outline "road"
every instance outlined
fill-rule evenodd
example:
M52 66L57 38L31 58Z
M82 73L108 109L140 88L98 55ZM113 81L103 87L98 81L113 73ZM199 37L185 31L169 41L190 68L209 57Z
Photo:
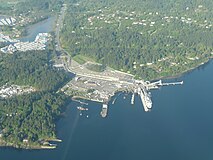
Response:
M62 6L61 11L56 24L56 32L55 30L56 36L55 40L56 44L56 50L59 51L63 51L63 50L60 43L60 32L63 26L63 23L64 19L67 9L67 4L63 4L63 8Z

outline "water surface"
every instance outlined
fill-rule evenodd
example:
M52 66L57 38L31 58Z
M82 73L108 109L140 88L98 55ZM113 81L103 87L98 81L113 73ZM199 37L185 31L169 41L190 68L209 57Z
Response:
M113 106L110 102L109 109L109 114L106 119L100 118L101 104L93 102L89 102L89 111L83 112L82 117L76 108L79 104L73 101L68 107L64 118L58 122L58 137L64 141L54 150L41 150L37 151L19 150L8 148L0 148L0 160L30 160L34 159L45 160L115 160L123 159L121 160L142 160L140 159L150 160L213 160L213 154L213 102L212 92L213 88L213 61L203 68L198 69L175 80L183 80L185 85L179 86L164 87L159 90L152 91L153 109L149 114L144 112L139 98L137 95L134 106L130 104L131 95L120 94ZM89 118L85 117L89 114Z
M39 32L40 33L47 33L53 31L54 31L54 26L56 18L54 17L49 17L49 18L42 21L38 23L31 25L27 27L27 36L26 36L22 38L20 38L20 41L26 42L27 41L31 42L35 40L35 39Z

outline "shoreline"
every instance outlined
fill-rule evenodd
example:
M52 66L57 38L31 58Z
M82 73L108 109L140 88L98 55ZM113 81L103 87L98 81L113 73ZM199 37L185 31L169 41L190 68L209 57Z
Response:
M200 63L194 67L192 67L183 71L182 72L175 75L169 76L162 76L158 78L152 79L149 81L157 81L161 79L166 80L177 78L179 78L185 75L190 73L191 72L192 72L200 67L204 66L202 65L208 65L206 64L210 63L213 58L213 56L209 58L205 61ZM103 103L103 101L101 101L94 99L89 99L88 97L78 96L71 96L71 100L77 101L75 100L80 99L91 101L94 102ZM120 92L124 92L127 90L123 90L122 89L115 91L113 96L110 97L108 101L109 102L112 98L115 95ZM124 73L126 72L118 71ZM135 75L129 74L130 75L134 76ZM128 74L127 72L126 74Z
M62 142L62 140L60 139L54 138L56 139L48 139L44 140L47 145L36 145L35 143L35 145L27 143L22 143L24 144L18 145L13 143L5 142L4 140L0 139L0 148L10 148L19 149L34 150L53 149L57 148L57 145L55 144L51 144L49 143L50 141L60 143L58 142Z
M210 63L211 60L213 60L213 56L209 58L207 58L209 59L199 64L194 67L192 67L181 72L175 75L167 76L161 76L158 78L151 79L150 81L156 81L161 79L166 80L172 79L175 78L179 78L191 72L192 72L200 67L204 66L202 65L208 65L206 64Z
M57 145L55 144L49 145L51 143L49 143L50 141L57 142L57 143L62 142L62 140L55 138L51 138L44 140L48 145L34 145L26 143L24 143L20 145L14 144L15 143L10 143L6 142L1 139L0 140L0 148L8 148L29 150L35 150L56 149L57 147ZM183 72L173 76L161 77L158 79L157 78L151 81L159 80L161 78L163 79L167 79L178 78L197 69L202 66L207 64L211 61L213 57L210 58L204 62L201 63L195 67L189 69L184 71ZM102 103L104 102L93 99L90 99L86 97L80 96L72 96L70 97L72 101L77 101L75 100L81 99L95 102ZM112 98L115 95L120 92L125 92L125 90L119 90L115 91L114 95L109 98L108 103Z

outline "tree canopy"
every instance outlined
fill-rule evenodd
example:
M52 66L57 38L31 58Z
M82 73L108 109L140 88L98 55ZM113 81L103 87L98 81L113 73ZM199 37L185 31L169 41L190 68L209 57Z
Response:
M155 79L164 76L170 76L178 74L195 67L206 61L212 56L213 34L212 30L213 10L212 12L213 2L210 0L159 0L135 0L131 1L125 0L111 0L107 1L91 0L78 0L74 1L69 1L70 6L64 22L64 26L61 32L62 34L61 41L64 47L72 56L81 55L87 56L102 64L107 65L116 69L134 74L139 78L148 79Z

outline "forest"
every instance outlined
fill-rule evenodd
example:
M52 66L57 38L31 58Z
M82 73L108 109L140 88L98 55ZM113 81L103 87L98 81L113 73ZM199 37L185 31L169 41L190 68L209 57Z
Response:
M68 97L62 94L58 94L51 92L36 92L36 93L17 96L13 97L9 99L4 99L0 100L0 131L3 136L1 137L4 141L4 143L1 141L0 145L11 146L18 148L39 148L43 141L57 138L56 133L56 124L55 126L56 121L63 111L65 106L68 101ZM24 139L28 141L27 143L24 143Z
M28 85L32 86L36 88L40 91L53 91L58 89L63 83L69 79L68 75L63 71L56 68L52 67L52 64L48 61L50 61L49 57L50 51L29 51L27 52L19 53L11 55L2 55L0 58L0 86L1 86L7 83L7 84Z
M23 86L33 86L36 90L36 92L26 94L4 99L5 98L0 98L0 133L4 142L0 141L0 145L13 146L19 148L31 147L40 146L42 141L50 139L56 138L56 121L64 110L64 106L69 102L69 97L60 92L58 93L59 88L71 78L65 71L54 68L50 62L51 56L52 51L46 50L48 51L33 51L16 53L12 55L0 55L0 86L13 84ZM23 139L28 140L28 144L23 142Z
M11 13L15 15L25 14L29 14L32 12L39 14L39 12L45 12L47 13L53 10L58 11L59 11L63 2L61 1L63 0L0 0L1 5L0 6L0 14L5 14L10 15Z
M95 61L122 71L134 74L136 78L150 80L162 77L174 76L189 70L198 66L212 58L213 34L212 24L213 20L213 10L212 12L213 2L210 0L158 0L157 2L154 0L135 0L131 1L125 0L111 0L107 1L91 0L72 0L68 1L70 5L64 22L64 26L61 32L62 35L61 40L63 46L72 57L80 55L92 58Z

